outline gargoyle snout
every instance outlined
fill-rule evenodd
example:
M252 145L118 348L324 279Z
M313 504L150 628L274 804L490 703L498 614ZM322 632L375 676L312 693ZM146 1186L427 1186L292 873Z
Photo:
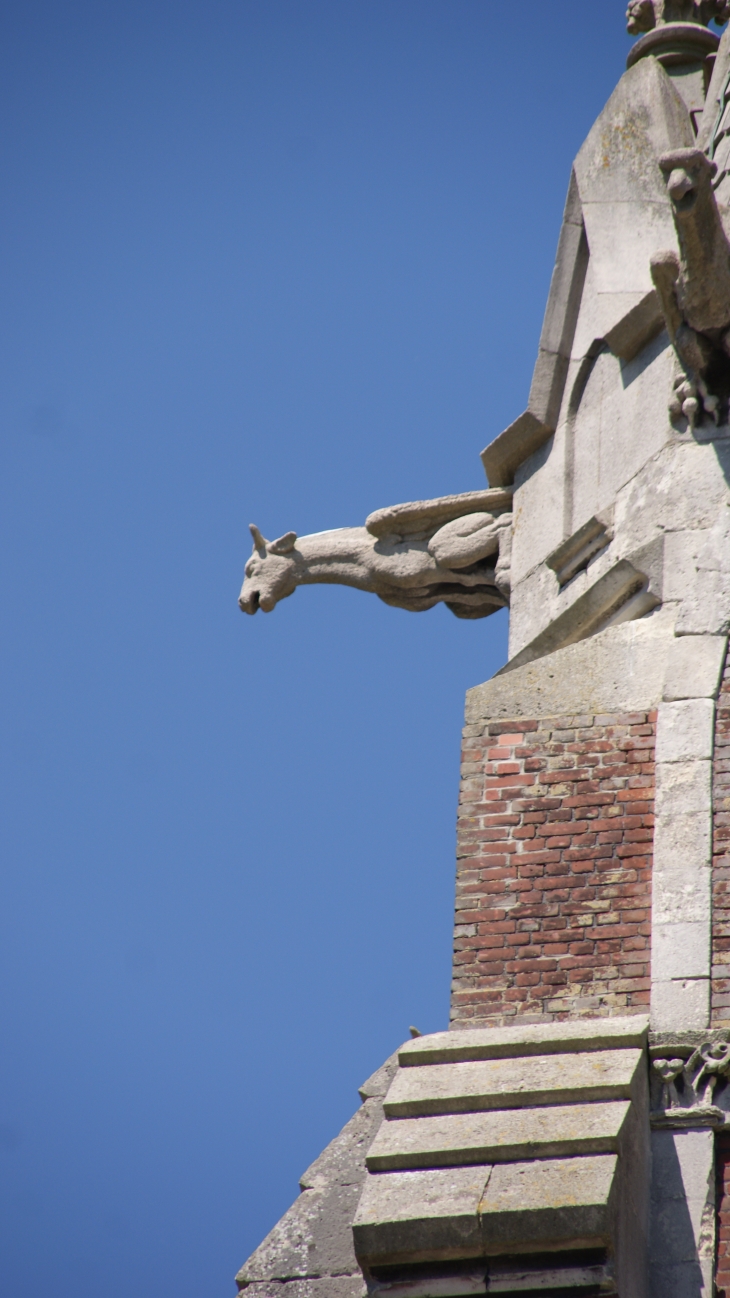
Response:
M259 582L247 575L244 581L238 601L239 607L242 612L253 615L259 610L266 612L272 611L279 599L292 592L285 589L280 592L275 590L269 589L267 585Z
M259 604L259 592L255 590L246 590L244 585L238 600L238 605L242 612L249 614L253 614L257 611Z
M659 163L665 177L669 195L675 207L683 211L692 206L703 186L709 186L709 182L716 171L716 164L710 161L702 151L696 148L673 151L660 157Z
M683 168L677 168L671 172L668 181L667 186L670 196L675 203L679 202L683 199L695 189L695 184L693 179L689 173Z

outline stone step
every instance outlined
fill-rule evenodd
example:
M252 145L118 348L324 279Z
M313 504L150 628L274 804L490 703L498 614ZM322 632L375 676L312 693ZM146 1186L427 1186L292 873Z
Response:
M399 1062L402 1067L441 1063L581 1052L623 1047L641 1047L647 1042L648 1018L642 1015L621 1018L578 1021L555 1024L538 1024L499 1028L446 1031L416 1038L405 1043L399 1050Z
M630 1109L629 1100L566 1106L503 1110L388 1120L382 1123L366 1160L370 1172L441 1167L618 1152L619 1140Z
M372 1266L475 1256L491 1252L507 1253L512 1250L606 1245L610 1242L611 1210L610 1198L617 1158L609 1154L588 1157L381 1174L368 1173L353 1225L355 1251L362 1264Z
M634 1048L581 1053L426 1065L416 1068L399 1068L384 1100L384 1112L389 1119L488 1110L631 1099L632 1085L643 1056L642 1050Z

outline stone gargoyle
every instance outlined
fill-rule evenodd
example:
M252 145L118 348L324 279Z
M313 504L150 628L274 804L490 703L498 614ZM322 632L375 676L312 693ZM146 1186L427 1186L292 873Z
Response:
M730 16L730 3L726 0L630 0L627 11L627 29L630 34L641 34L672 22L688 22L706 26L713 20L720 24L724 24Z
M260 608L267 613L300 585L321 583L342 584L375 593L388 605L414 611L428 610L441 601L459 618L474 619L485 617L508 605L512 488L498 488L394 506L369 514L364 527L344 528L299 537L292 531L271 542L252 524L253 552L247 563L239 603L241 610L252 615Z
M699 148L684 148L664 155L658 160L667 184L680 250L660 251L651 258L651 277L659 296L666 325L683 370L676 380L670 411L672 418L685 417L691 429L701 421L703 411L716 424L727 416L727 403L730 396L730 247L711 183L717 167Z

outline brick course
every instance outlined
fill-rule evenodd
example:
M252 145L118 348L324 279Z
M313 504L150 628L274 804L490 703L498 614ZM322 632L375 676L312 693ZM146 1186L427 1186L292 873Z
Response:
M647 1011L649 1005L651 873L653 827L655 712L486 723L465 727L457 843L457 882L452 1025L505 1024L522 1015L538 1021Z
M726 659L716 710L713 767L713 855L712 878L712 1026L730 1026L730 659Z

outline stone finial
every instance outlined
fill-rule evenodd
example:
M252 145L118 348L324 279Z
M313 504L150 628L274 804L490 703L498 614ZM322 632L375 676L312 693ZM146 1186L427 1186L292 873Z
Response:
M634 36L674 22L692 23L706 27L712 20L722 25L730 19L730 0L630 0L627 11L627 31Z

